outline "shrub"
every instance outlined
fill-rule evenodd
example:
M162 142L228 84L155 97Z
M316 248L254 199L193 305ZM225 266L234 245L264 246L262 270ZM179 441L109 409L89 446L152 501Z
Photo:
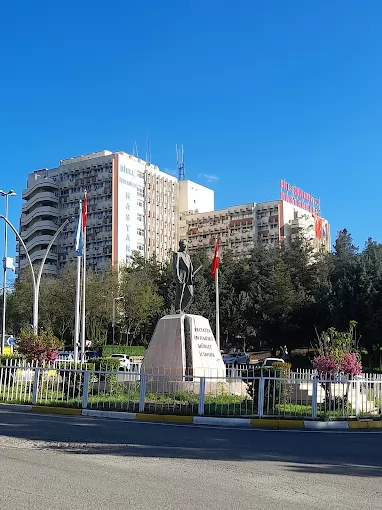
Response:
M129 356L144 356L147 349L143 346L135 346L117 345L111 346L113 345L106 345L102 347L102 357L112 356L110 354L125 354Z
M0 366L6 366L11 361L18 360L22 360L22 357L19 355L13 354L11 355L0 355Z
M351 353L348 353L344 355L342 360L341 363L341 370L346 374L353 375L351 376L360 375L362 372L362 365L359 360L359 355L355 352Z
M248 371L246 375L243 379L247 384L247 394L254 400L258 398L259 384L259 378L263 376L270 376L270 379L265 379L264 394L264 406L269 406L271 407L276 404L282 404L286 402L290 396L291 386L289 379L291 368L291 364L289 363L275 362L272 366L265 369L257 368L252 371ZM272 377L278 378L282 378L283 380L272 379ZM256 377L253 381L249 378Z
M313 361L313 367L318 371L320 375L333 377L338 371L338 367L336 361L332 358L328 356L322 355L317 357Z
M94 370L97 371L118 371L120 366L120 360L115 358L105 357L101 357L99 358L92 358L91 362L94 366Z
M119 371L120 363L119 359L104 357L99 358L92 358L92 364L94 364L94 369L96 372L100 371L117 372ZM112 373L104 375L105 374L96 374L96 376L100 382L105 382L108 390L114 392L117 387L117 375Z
M23 355L29 361L38 361L40 364L46 361L52 363L56 361L58 356L58 351L63 348L63 344L58 338L54 336L51 329L45 330L42 329L39 334L35 334L33 330L29 328L25 328L21 330L18 340L18 352Z

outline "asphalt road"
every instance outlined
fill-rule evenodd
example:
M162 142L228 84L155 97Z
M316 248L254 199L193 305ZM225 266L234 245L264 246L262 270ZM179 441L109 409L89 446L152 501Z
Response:
M342 509L353 510L382 508L382 433L376 433L242 430L187 426L129 423L104 419L30 414L0 411L0 510L32 510L46 508L54 510L112 510L119 509L156 510L211 510L244 509L259 510Z

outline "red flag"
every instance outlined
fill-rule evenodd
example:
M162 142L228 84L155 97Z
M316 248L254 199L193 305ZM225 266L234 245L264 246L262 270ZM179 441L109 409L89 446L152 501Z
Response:
M211 274L213 279L215 280L216 270L218 269L219 265L219 256L218 241L216 241L215 252L213 261L212 265Z
M82 214L82 227L83 231L86 227L87 221L87 210L88 196L86 192L85 193L85 198L83 203Z

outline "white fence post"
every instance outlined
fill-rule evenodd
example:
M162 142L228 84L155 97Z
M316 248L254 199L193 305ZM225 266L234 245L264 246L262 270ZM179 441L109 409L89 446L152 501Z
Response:
M40 369L41 368L37 367L35 368L33 385L32 400L32 404L35 405L37 401L38 389L39 385Z
M318 390L318 376L314 376L313 379L312 398L312 417L313 419L317 419L317 410Z
M198 410L198 415L204 415L205 401L205 377L201 377L200 380L199 391Z
M139 412L144 412L145 408L145 404L146 384L147 378L146 374L141 374L140 379L140 386L139 405Z
M88 370L87 369L84 373L83 389L82 400L82 409L87 409L88 403L89 384L90 378L90 371Z
M360 379L357 377L355 384L355 408L357 420L359 418L360 414L360 389L361 391Z
M264 399L265 379L262 372L261 377L259 381L259 385L258 402L258 412L259 418L262 418L264 414ZM254 383L255 385L255 381L254 379Z

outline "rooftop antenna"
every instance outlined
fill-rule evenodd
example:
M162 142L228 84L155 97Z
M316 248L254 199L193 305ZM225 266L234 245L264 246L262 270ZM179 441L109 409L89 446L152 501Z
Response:
M151 164L151 156L150 143L150 139L148 135L147 137L147 141L146 158L146 162L150 164Z
M133 156L134 156L138 158L139 157L138 152L137 142L135 141L134 140L133 149Z
M179 148L177 144L176 147L176 153L178 172L178 180L180 181L185 180L185 176L184 155L184 150L183 143Z

